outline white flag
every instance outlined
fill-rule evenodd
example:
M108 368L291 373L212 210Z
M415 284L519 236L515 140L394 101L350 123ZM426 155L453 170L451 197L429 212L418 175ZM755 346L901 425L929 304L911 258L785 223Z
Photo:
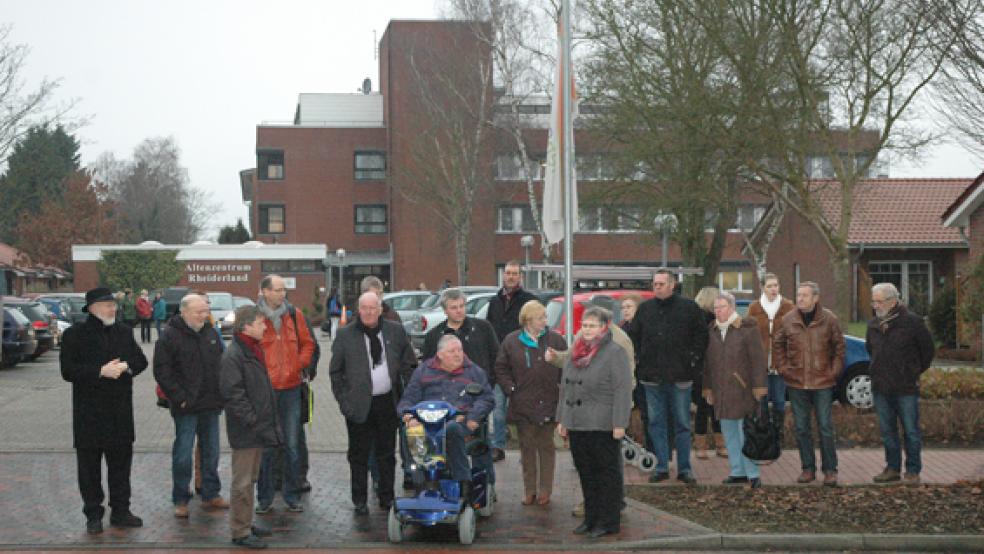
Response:
M570 110L572 123L577 114L577 102L573 76L564 76L565 60L570 52L564 52L562 36L562 27L558 24L558 63L557 74L551 106L549 135L544 182L543 205L543 225L545 238L548 244L555 244L564 239L564 210L563 123L565 110ZM572 166L571 191L574 218L571 224L572 233L578 230L578 210L576 172ZM571 106L564 106L563 89L565 82L571 88ZM573 131L571 149L573 167L574 150Z

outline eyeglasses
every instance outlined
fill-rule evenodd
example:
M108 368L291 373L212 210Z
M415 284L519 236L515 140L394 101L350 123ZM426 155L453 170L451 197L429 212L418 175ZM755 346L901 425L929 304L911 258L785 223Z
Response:
M600 328L604 325L602 325L598 323L594 323L582 322L581 327L584 328L592 329L596 328Z

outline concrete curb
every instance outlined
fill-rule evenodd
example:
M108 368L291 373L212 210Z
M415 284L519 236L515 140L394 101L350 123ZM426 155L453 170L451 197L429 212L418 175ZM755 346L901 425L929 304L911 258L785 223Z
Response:
M853 551L974 552L984 551L984 535L860 534L707 534L707 535L683 537L679 536L637 541L607 541L549 544L503 544L478 542L469 548L479 550L528 551L609 551L668 550L711 550L746 551L779 550L803 552L849 550ZM78 543L74 544L0 544L0 550L43 550L54 551L77 550L109 551L136 550L226 550L231 547L224 543L183 543L179 544L157 543ZM275 549L317 549L350 550L387 549L395 548L411 550L461 550L462 546L452 543L403 543L398 546L377 542L306 543L270 541L268 546Z

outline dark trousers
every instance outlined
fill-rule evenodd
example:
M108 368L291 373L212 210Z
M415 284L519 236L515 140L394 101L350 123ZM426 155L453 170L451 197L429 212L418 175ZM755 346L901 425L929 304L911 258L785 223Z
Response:
M374 450L376 464L379 470L379 486L378 497L381 502L391 502L395 496L394 485L396 434L399 423L392 394L388 393L373 397L367 420L363 423L358 423L346 418L346 424L348 435L348 447L347 458L350 466L351 478L351 491L353 503L357 505L366 504L368 493L367 475L370 449Z
M711 427L714 433L721 433L721 426L720 421L714 418L713 408L707 402L702 393L702 382L696 379L693 384L692 395L692 401L696 406L696 410L694 418L694 435L704 435L708 434L708 428L707 421L711 420Z
M83 512L88 520L101 520L106 510L102 505L105 498L101 481L103 456L105 457L108 470L109 504L114 514L123 515L128 514L130 502L130 474L132 458L132 445L109 448L80 448L76 449L79 488L83 502Z
M790 398L793 410L795 429L800 456L802 469L815 472L816 468L815 454L812 436L811 417L814 413L820 436L820 440L822 468L823 472L836 472L838 463L836 451L835 435L832 420L833 389L812 390L788 388L787 392Z
M141 342L145 342L149 343L152 342L151 325L152 319L139 319L140 326L141 338Z
M571 454L580 479L585 505L585 524L590 528L618 531L620 527L620 513L623 494L621 467L620 441L614 439L611 431L569 431Z

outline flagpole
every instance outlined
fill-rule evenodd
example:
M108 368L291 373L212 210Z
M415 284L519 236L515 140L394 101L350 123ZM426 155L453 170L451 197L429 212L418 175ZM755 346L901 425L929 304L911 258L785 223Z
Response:
M565 276L564 287L565 323L567 344L573 344L574 329L573 304L573 228L574 214L572 186L573 180L573 157L572 146L573 142L572 113L571 107L572 97L571 82L572 84L571 33L570 0L562 0L561 19L562 60L558 60L562 65L562 111L563 115L562 148L564 199L564 272Z

